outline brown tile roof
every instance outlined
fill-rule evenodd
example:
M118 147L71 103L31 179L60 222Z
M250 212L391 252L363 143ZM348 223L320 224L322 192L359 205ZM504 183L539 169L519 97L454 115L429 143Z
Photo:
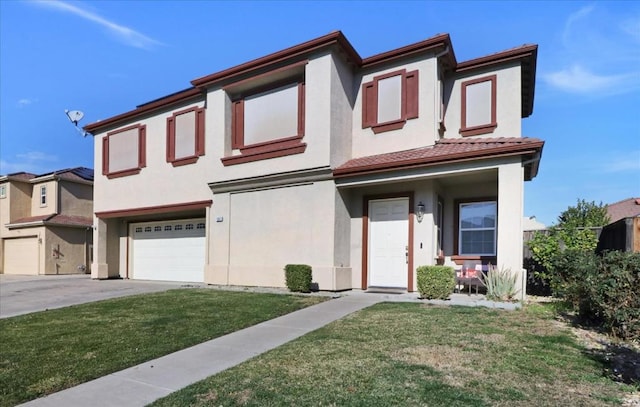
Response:
M610 218L610 223L613 223L621 219L640 216L640 198L630 198L611 204L607 205L607 211Z
M42 225L53 226L59 225L62 226L72 226L91 227L93 223L93 219L86 217L69 215L50 214L46 215L36 216L18 219L11 223L11 226L16 227L23 225L41 223Z
M7 179L16 181L27 182L36 177L36 175L31 173L25 172L19 172L15 173L9 174L5 176Z
M383 172L409 168L429 166L454 162L488 158L509 155L517 155L540 153L545 142L536 138L517 138L467 138L445 139L439 140L435 145L431 146L370 156L357 158L348 161L334 170L334 176L339 177L359 175L374 172Z

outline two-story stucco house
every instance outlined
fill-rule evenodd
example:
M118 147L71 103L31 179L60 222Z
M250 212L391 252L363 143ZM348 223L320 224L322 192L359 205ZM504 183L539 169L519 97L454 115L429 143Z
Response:
M103 171L95 179L95 253L91 276L193 281L225 285L284 286L283 266L289 263L304 263L313 266L313 278L321 290L366 289L370 287L393 287L415 291L417 266L442 262L453 265L469 260L500 265L520 274L522 266L523 183L536 176L544 141L521 136L521 120L533 112L537 46L527 45L465 62L457 62L449 36L445 34L363 59L340 31L295 46L190 82L193 86L84 128L95 135L95 166Z
M53 275L58 274L73 274L90 272L93 235L93 170L81 166L40 175L23 172L0 176L0 273L9 274Z

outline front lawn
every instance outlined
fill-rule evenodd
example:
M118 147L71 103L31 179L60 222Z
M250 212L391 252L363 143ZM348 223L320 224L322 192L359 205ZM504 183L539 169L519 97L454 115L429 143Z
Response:
M604 376L602 361L588 352L566 327L553 319L553 313L538 305L519 311L508 312L482 308L440 307L411 303L383 303L358 312L226 371L195 384L155 402L152 406L278 406L282 405L317 406L591 406L616 405L633 390L633 386L619 384Z
M161 293L133 296L36 313L0 320L0 406L12 405L49 394L235 331L323 301L325 298L242 292L229 292L205 289L180 289Z

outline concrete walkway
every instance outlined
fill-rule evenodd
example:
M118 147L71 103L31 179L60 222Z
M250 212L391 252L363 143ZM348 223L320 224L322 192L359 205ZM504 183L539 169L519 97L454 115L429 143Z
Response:
M120 407L143 406L191 384L239 364L253 357L275 348L352 313L380 302L388 301L397 302L419 302L440 305L459 305L514 309L516 304L504 304L487 301L481 296L469 296L455 293L449 301L419 301L417 294L395 294L365 293L361 291L351 291L337 298L306 308L159 358L50 395L24 404L22 406L46 406L85 407L116 406Z

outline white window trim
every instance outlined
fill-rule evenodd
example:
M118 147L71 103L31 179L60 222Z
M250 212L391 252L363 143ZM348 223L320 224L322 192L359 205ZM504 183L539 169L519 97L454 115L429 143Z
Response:
M45 185L40 187L40 207L46 207L48 198L47 195L47 186Z
M497 201L493 201L487 200L488 201L466 202L460 202L457 209L458 211L458 255L463 256L497 256ZM463 205L469 205L488 204L490 203L495 205L495 222L494 227L472 228L462 228L462 222L463 220L461 214ZM463 231L484 231L488 230L493 230L493 253L463 253L463 247L462 235Z

